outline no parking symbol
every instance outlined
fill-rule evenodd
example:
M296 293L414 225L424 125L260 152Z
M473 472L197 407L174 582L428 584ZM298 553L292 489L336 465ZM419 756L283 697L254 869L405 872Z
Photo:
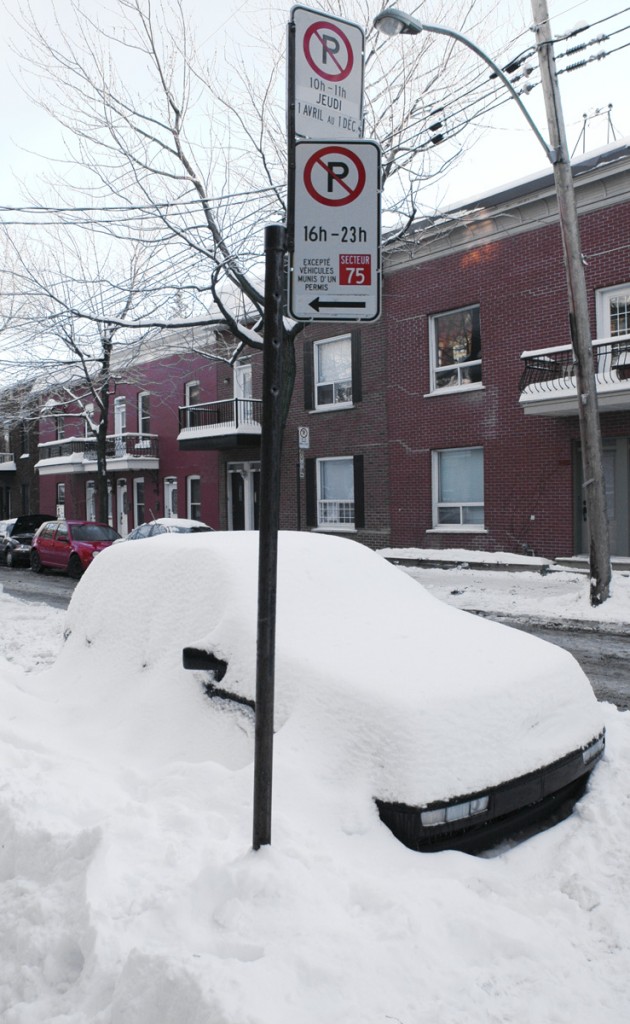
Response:
M304 171L304 185L309 195L317 202L327 206L339 207L352 203L362 194L366 181L366 170L360 155L345 147L331 145L315 151L306 163Z
M336 82L343 81L351 73L354 62L352 45L346 34L339 26L327 21L317 21L308 28L304 36L303 45L305 57L309 65L315 73L330 82Z

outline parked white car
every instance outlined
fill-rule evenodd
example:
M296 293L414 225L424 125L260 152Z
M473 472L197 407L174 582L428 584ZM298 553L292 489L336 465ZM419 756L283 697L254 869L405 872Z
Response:
M301 752L321 785L343 778L356 780L385 823L402 842L417 850L481 850L533 822L568 813L605 748L602 716L588 679L570 653L535 637L448 606L378 554L352 540L317 534L284 532L279 539L274 745ZM150 720L158 757L253 759L253 707L255 699L258 534L251 532L210 532L194 537L164 535L153 545L114 545L101 554L75 591L68 612L64 664L66 673L83 672L76 686L85 686L85 650L93 657L93 671L123 720L129 687L146 696L146 720L128 722L127 729L145 731ZM183 733L188 736L185 751L169 746Z
M170 517L171 518L159 518L147 523L141 524L129 532L122 540L135 540L153 537L168 533L184 534L208 532L214 528L202 522L190 519Z

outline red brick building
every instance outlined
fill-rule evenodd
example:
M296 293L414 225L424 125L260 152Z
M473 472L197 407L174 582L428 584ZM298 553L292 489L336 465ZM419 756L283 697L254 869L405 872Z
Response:
M577 400L570 348L567 290L553 179L551 174L522 182L415 226L412 234L386 250L382 320L347 332L334 323L307 330L298 343L298 376L284 453L283 526L296 528L298 428L309 427L309 444L299 488L303 527L348 532L371 546L460 547L535 553L549 558L579 554L588 550L583 509ZM630 555L630 382L623 367L630 351L630 146L618 145L576 163L576 188L591 318L613 554Z
M382 317L371 325L321 323L307 327L296 340L296 381L283 448L281 528L344 533L372 547L468 548L533 553L546 557L580 555L588 548L583 505L577 400L570 342L566 280L553 179L550 173L520 182L414 225L413 232L385 249ZM245 352L234 368L183 352L142 365L130 385L121 380L113 397L110 430L111 521L122 532L155 514L200 518L221 529L256 529L260 478L261 362L259 352ZM575 163L576 188L590 312L613 555L630 556L630 144L618 143ZM64 408L51 408L42 420L38 465L41 509L60 506L68 517L93 512L90 455L81 421L63 415Z
M220 460L215 452L182 452L178 440L180 429L180 408L216 399L218 364L200 355L172 352L136 362L132 369L113 376L111 387L107 444L108 520L124 537L135 525L160 516L193 518L218 528L220 522L218 470ZM41 413L37 464L40 509L56 511L59 517L97 519L96 478L96 446L94 436L86 425L86 415L94 416L93 406L87 400L81 405L58 392L49 398Z

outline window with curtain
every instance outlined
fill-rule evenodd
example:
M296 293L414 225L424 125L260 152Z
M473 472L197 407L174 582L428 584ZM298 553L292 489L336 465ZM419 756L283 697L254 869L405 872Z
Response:
M353 458L347 458L317 459L318 475L317 521L319 526L354 526L355 514L354 489L354 473Z
M316 386L315 390L316 408L352 403L352 360L351 339L349 335L341 338L317 342L314 344L315 376Z
M462 448L438 451L433 453L433 528L458 529L479 529L484 527L484 457L482 448Z
M439 390L445 388L462 387L482 383L481 365L480 306L471 306L430 317L429 324L429 331L431 350L432 390Z

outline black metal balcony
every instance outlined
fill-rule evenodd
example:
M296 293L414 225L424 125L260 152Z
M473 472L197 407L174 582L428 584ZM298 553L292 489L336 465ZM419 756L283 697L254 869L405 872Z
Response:
M214 449L246 446L260 443L261 431L262 401L257 399L232 398L225 400L179 407L179 430L178 441L182 450Z
M524 366L519 385L520 403L527 414L558 416L577 415L578 404L574 354L571 346L561 346L555 348L526 352L521 356ZM630 410L630 334L618 338L593 341L593 367L600 411Z
M14 453L5 452L5 453L0 452L0 472L8 472L16 470L15 458Z

